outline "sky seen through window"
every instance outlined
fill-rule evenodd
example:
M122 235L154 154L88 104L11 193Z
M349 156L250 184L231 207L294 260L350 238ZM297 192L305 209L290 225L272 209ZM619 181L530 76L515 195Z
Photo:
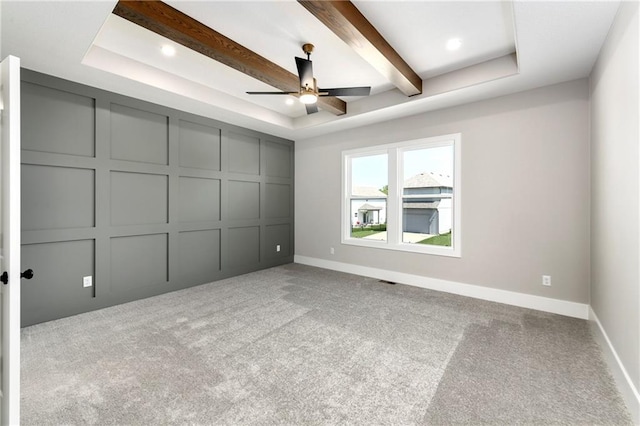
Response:
M404 167L403 177L405 180L420 173L429 172L440 173L444 175L453 176L453 145L439 147L427 148L405 151L403 155ZM388 163L387 154L378 154L369 156L357 157L352 159L352 185L355 187L359 186L372 187L379 189L388 184Z

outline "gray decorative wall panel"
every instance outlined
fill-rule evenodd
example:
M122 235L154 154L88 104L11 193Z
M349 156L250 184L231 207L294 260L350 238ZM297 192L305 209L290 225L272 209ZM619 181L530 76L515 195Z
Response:
M290 197L291 197L290 185L280 184L266 184L266 218L285 218L291 215Z
M22 149L25 150L93 157L95 152L94 136L95 132L95 102L93 98L50 88L43 86L25 82L22 87L21 94L21 104L22 116L29 117L31 125L24 125L21 133ZM59 125L66 122L64 126Z
M265 169L265 175L273 177L291 178L291 166L292 146L269 141L265 141L263 145L264 147L264 153L266 166Z
M23 326L163 293L293 261L293 142L161 106L148 103L22 69L23 86L22 133L23 269L34 268L35 279L23 282ZM93 286L84 288L82 281L84 276L92 276Z
M186 167L219 171L221 166L220 155L220 129L186 121L180 119L179 126L179 163L181 167Z
M256 182L237 181L232 180L228 182L229 192L227 207L230 221L231 220L259 219L260 215L260 184Z
M94 208L95 202L94 189L95 185L94 170L65 167L55 167L39 165L23 165L21 169L22 183L22 230L62 229L67 228L85 228L94 226Z
M228 139L228 150L229 154L228 163L228 171L233 172L257 175L260 173L260 140L259 138L233 132L229 132L227 137Z
M168 239L166 234L119 237L111 239L111 289L117 291L128 291L136 287L156 286L166 284L168 280Z
M22 251L22 265L31 265L35 272L34 277L30 280L22 280L21 291L23 326L31 323L47 321L58 318L60 312L65 312L69 315L75 314L91 309L94 298L94 287L82 287L82 276L94 276L94 254L95 246L93 240L78 240L24 245Z
M266 244L265 256L270 259L285 258L291 255L291 246L290 241L291 225L287 223L287 224L265 226L265 246ZM280 252L276 251L278 246L280 247Z
M120 225L153 224L167 223L168 217L168 177L164 175L158 175L141 173L119 172L111 171L110 182L111 196L110 200L111 210L111 225Z
M260 249L259 251L260 239L260 230L258 226L248 227L230 228L228 231L229 235L228 240L228 266L231 268L239 268L253 265L259 263Z
M215 229L211 230L207 230L180 232L178 237L179 251L179 278L187 282L198 284L214 281L217 275L221 269L220 230Z
M178 220L181 222L193 222L216 221L220 220L220 179L197 178L181 176L179 179L179 213Z
M111 104L111 158L116 159L165 165L168 164L168 117L161 115L117 104Z

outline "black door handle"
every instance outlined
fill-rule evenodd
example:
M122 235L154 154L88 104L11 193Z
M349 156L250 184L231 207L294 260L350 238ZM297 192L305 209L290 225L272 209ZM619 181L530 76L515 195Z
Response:
M32 269L28 269L23 272L22 272L20 277L28 280L33 278L34 274ZM8 274L5 270L0 276L0 283L1 281L4 285L8 284Z

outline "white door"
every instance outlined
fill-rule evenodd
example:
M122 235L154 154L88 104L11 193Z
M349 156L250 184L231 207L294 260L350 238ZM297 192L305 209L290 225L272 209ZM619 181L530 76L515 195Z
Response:
M1 355L1 384L2 398L0 406L1 412L0 419L2 425L18 425L20 420L20 285L21 278L20 263L20 234L21 230L20 219L20 64L19 58L9 56L0 63L0 76L1 140L0 151L1 207L0 270L2 280L0 293L2 298L0 320L2 324Z

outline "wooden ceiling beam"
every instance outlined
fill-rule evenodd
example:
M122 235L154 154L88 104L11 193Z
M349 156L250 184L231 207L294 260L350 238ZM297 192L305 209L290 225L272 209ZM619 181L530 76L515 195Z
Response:
M297 0L303 6L333 32L344 41L407 96L422 94L422 80L417 74L400 56L357 8L354 4L347 0L334 1L322 0Z
M170 6L160 1L140 1L120 0L114 8L113 13L118 16L215 60L265 83L282 91L299 91L299 77L276 64L272 62ZM336 115L346 114L346 103L340 99L332 97L319 97L318 102L319 107Z

